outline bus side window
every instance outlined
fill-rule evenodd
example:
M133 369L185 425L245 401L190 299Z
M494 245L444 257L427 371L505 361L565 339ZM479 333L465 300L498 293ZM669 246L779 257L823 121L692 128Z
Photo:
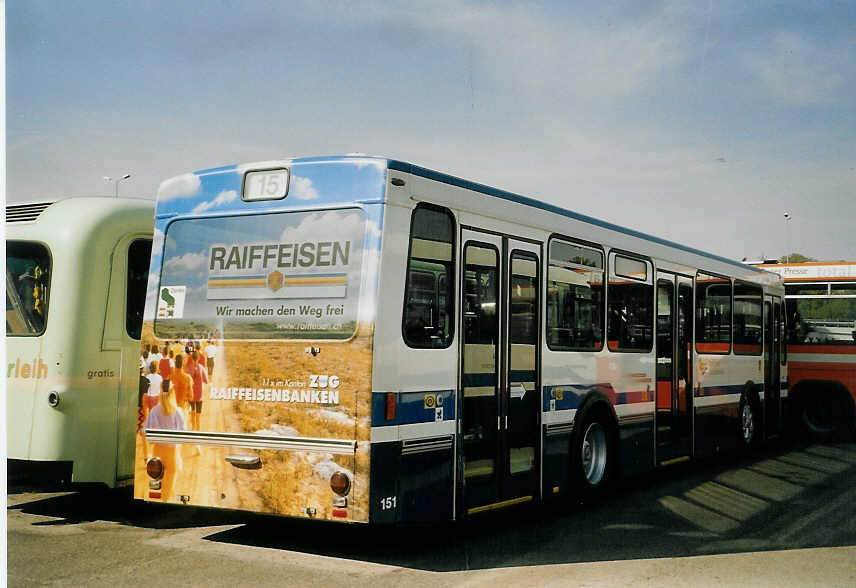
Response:
M617 254L611 254L611 270L608 285L608 346L611 351L649 352L653 347L654 299L654 287L650 262Z
M734 286L733 315L733 341L735 354L746 355L760 355L762 347L762 300L763 294L761 286L735 281Z
M453 257L455 228L452 213L446 209L420 203L412 214L403 312L402 333L407 346L415 348L445 348L451 344L453 333L453 297L451 289L454 283L454 261Z
M725 354L730 353L732 324L732 309L731 304L732 286L729 278L698 272L696 280L696 348L699 353L710 353Z
M6 335L41 335L46 328L51 270L51 256L45 246L39 243L19 241L7 241L6 247Z
M140 340L147 287L147 283L152 243L152 239L137 239L131 243L128 250L127 270L126 305L126 330L129 337L136 340Z
M550 240L547 286L547 344L552 351L597 351L602 348L603 326L603 253L597 249L564 241L555 238Z

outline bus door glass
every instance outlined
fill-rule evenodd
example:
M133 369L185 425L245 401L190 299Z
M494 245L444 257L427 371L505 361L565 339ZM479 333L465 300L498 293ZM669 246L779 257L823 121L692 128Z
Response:
M658 448L669 446L672 442L673 412L675 407L674 396L674 306L674 275L660 273L657 282L657 338L656 353L657 357L656 376L656 414L657 442ZM662 459L658 452L658 457Z
M764 305L764 322L765 326L764 355L765 370L764 397L766 432L768 436L776 434L780 428L780 397L781 393L779 378L779 324L782 315L780 298L766 295Z
M692 279L659 272L657 284L657 361L656 410L657 460L661 463L689 456L691 449L691 392L692 290Z
M684 455L689 455L692 450L692 417L693 413L692 398L693 385L692 380L693 368L692 364L693 320L693 278L678 275L677 333L676 348L676 379L678 395L678 413L676 427L676 432L685 451Z
M538 485L539 379L537 374L540 325L540 299L539 246L500 237L463 230L461 387L463 392L462 420L463 480L466 507L471 514L495 506L534 498Z
M463 482L467 509L498 501L499 412L498 349L500 349L499 304L499 292L501 239L492 236L463 231L463 250L461 307L462 311L461 340L462 348L460 384L463 398L461 420L463 463Z
M506 486L503 490L504 498L533 496L537 488L539 423L539 396L538 360L540 292L539 251L537 246L511 241L507 248L510 252L507 261L509 270L507 283L508 301L505 307L508 313L507 320L507 389L503 395L503 425L506 443L504 447Z

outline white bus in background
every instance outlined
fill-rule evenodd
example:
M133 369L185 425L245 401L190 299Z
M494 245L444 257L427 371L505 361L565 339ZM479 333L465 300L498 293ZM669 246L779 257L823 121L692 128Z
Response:
M355 156L331 156L226 166L176 177L161 184L155 226L164 243L152 250L152 285L142 344L218 335L218 368L197 404L201 423L194 428L178 417L145 431L146 446L138 440L138 457L148 465L137 472L134 493L139 499L351 522L392 523L451 520L521 503L601 493L608 481L754 443L781 433L786 369L781 357L783 284L776 274L531 199L396 160Z
M92 198L6 205L6 390L7 442L10 471L34 471L76 482L105 484L111 487L131 481L133 473L134 443L140 371L140 335L152 239L153 203L147 200Z
M780 264L767 262L760 265L763 269L780 274L785 281L787 318L787 348L789 356L789 386L795 424L805 427L812 436L823 438L852 431L856 414L854 407L856 396L856 262L813 262Z

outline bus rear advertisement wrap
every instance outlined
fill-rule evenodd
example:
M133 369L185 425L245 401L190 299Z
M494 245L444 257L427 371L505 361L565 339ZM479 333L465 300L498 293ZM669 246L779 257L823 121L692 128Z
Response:
M153 252L152 272L160 272L159 280L150 288L143 332L143 354L149 345L181 359L181 365L158 375L167 380L178 409L167 417L169 401L149 391L151 403L143 403L144 435L137 436L136 498L333 520L368 521L368 494L372 344L381 207L301 209L300 202L285 200L272 210L270 202L245 202L235 197L232 208L213 216L191 215L197 204L157 222L163 233L163 250ZM240 188L241 174L233 169L202 177L201 198L205 197L206 181L213 181L211 199L230 181Z

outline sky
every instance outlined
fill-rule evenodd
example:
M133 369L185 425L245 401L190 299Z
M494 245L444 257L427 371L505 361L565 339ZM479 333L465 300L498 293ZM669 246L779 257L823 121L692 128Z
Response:
M796 251L815 258L856 260L856 0L845 2L630 2L622 3L411 1L368 2L280 1L219 2L90 1L78 3L15 0L6 3L7 203L114 193L104 176L132 175L118 186L122 196L154 198L161 180L187 172L229 164L292 157L360 152L395 158L517 193L730 258L772 258Z

